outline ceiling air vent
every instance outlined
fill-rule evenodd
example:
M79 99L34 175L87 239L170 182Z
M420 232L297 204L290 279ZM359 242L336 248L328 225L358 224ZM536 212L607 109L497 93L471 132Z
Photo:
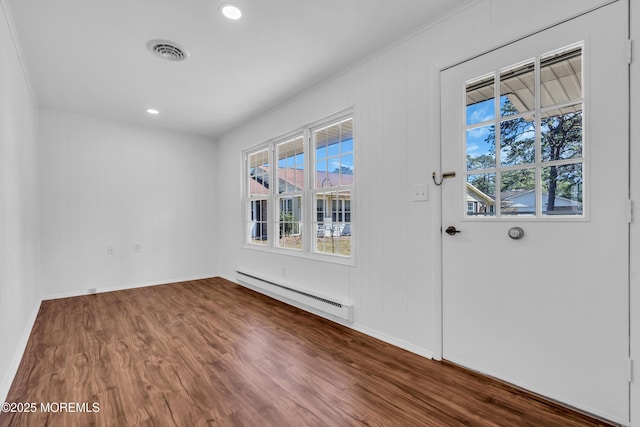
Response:
M181 61L186 59L190 54L183 48L177 44L173 42L165 40L150 40L147 44L148 49L153 53L158 56L166 60L173 61Z

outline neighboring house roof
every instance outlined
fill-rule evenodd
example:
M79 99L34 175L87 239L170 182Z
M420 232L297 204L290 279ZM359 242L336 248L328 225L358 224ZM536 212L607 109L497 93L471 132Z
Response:
M277 171L278 175L279 188L281 192L284 186L285 191L302 191L304 186L304 169L284 168L278 168Z
M516 202L535 197L534 190L515 190L501 193L501 197L502 201L509 201ZM583 204L581 202L569 199L568 198L556 195L555 200L556 206L579 206ZM548 198L548 192L542 192L542 200L545 205Z
M470 201L480 201L480 200L484 201L488 204L494 204L495 200L490 196L486 194L471 184L467 182L467 200Z
M526 194L530 194L534 192L534 190L526 190L520 189L518 190L513 190L502 192L501 193L501 198L503 201L512 199L520 197Z
M531 210L535 211L535 194L534 190L521 190L504 191L500 195L503 210L504 209L511 211L525 212ZM467 201L483 201L490 205L495 204L495 200L490 196L486 194L471 184L467 182ZM561 196L556 196L555 201L556 209L561 208L579 208L583 203ZM548 192L543 192L542 195L543 206L547 206Z
M277 168L279 188L285 188L289 191L302 191L304 184L304 170L292 168ZM341 174L337 172L318 172L316 175L316 188L326 188L340 185L344 186L352 185L354 175L345 173ZM264 184L252 179L250 183L251 194L270 194L268 183ZM265 166L261 166L257 169L264 173L268 173L270 168Z
M352 185L354 176L353 174L342 173L332 172L317 172L316 175L316 188L320 188L338 186Z
M260 182L255 179L251 179L249 184L250 186L250 194L255 195L259 195L263 194L265 195L269 194L269 190L267 186L263 185L264 184Z

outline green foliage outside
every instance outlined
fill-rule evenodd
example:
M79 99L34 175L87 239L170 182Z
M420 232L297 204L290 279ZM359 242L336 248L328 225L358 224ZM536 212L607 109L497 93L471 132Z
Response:
M541 144L541 162L550 162L563 159L580 158L582 154L582 111L564 113L554 112L541 120L540 128ZM535 130L531 115L502 121L500 125L500 148L501 166L526 166L535 162ZM582 193L575 194L574 189L576 185L582 183L582 164L578 163L558 166L553 165L542 168L542 191L548 193L547 211L554 211L556 197L559 196L582 202ZM490 146L489 153L474 157L467 155L468 170L478 170L478 174L474 174L470 183L484 193L492 197L496 196L495 179L493 174L481 172L486 169L495 168L496 144L496 135L495 126L492 126L485 142ZM535 190L535 174L533 168L501 172L501 192L512 190ZM501 111L503 117L517 114L515 107L507 98L503 104Z
M299 221L292 213L282 212L280 214L280 237L287 236L295 235L300 233L300 226Z

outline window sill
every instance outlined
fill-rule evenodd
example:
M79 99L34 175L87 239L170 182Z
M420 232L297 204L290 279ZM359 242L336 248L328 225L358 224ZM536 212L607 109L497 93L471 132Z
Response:
M357 266L353 257L342 257L317 253L311 253L293 249L267 247L249 244L244 243L243 249L291 257L300 258L332 264L342 265L347 266L354 267Z

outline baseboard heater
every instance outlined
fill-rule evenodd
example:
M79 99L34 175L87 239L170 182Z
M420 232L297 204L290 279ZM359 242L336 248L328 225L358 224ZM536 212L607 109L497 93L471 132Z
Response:
M334 301L321 296L315 295L306 291L298 289L286 284L277 282L273 280L260 277L257 275L240 271L236 271L236 278L239 283L247 286L259 292L263 293L290 304L296 306L321 315L326 314L349 322L353 322L353 306Z

